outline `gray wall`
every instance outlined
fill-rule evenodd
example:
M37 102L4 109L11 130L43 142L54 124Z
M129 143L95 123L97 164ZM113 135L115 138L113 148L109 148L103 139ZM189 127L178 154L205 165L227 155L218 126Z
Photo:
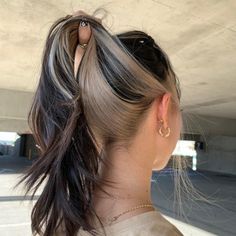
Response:
M200 170L206 170L220 173L236 175L236 137L224 136L218 136L214 135L216 136L208 136L206 139L207 143L205 151L199 150L197 150L197 169Z
M199 169L236 174L236 169L235 165L236 155L234 147L236 146L236 120L232 119L215 117L206 116L188 113L183 113L183 133L187 134L195 140L197 136L207 144L206 151L200 152L198 154L199 161L198 166ZM21 133L28 133L29 129L27 123L27 117L33 96L33 92L28 92L0 89L0 131L11 131Z
M33 95L33 93L31 92L18 91L5 89L0 89L0 131L16 132L23 133L28 132L27 117L28 112L32 101Z
M207 116L201 116L192 114L188 114L183 117L183 126L184 133L191 134L187 136L190 140L192 136L194 141L197 139L204 142L205 146L205 150L197 150L197 169L227 174L232 174L236 175L236 120L224 118L219 118Z
M204 140L204 136L215 135L231 136L236 137L236 120L222 117L218 117L208 116L201 115L188 113L184 113L183 116L183 131L184 133L195 134L200 134L203 138Z

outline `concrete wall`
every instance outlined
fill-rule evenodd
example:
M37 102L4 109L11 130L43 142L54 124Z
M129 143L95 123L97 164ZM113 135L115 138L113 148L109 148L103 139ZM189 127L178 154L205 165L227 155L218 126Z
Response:
M232 119L212 117L208 116L201 116L194 114L186 114L183 118L183 132L188 135L185 135L186 139L190 139L194 140L203 141L204 143L205 150L197 150L197 169L227 174L232 174L236 175L236 120Z
M232 174L236 174L236 152L234 147L236 147L236 119L221 118L199 115L195 114L185 113L183 115L183 133L188 134L188 139L203 141L206 143L206 151L199 151L198 156L198 168L201 169ZM0 89L0 131L11 131L21 133L28 133L29 131L27 121L27 117L33 96L33 92L13 91L15 90Z
M203 138L208 136L215 135L219 135L236 137L236 119L232 119L221 117L206 116L188 113L184 113L183 116L183 133L192 134L198 134L202 136Z
M224 136L207 136L206 139L206 149L205 151L199 150L197 150L197 169L200 170L205 170L210 171L227 174L231 174L236 175L236 137Z
M5 89L0 89L0 131L16 132L23 133L28 132L27 116L29 111L33 96L33 93L31 92L18 91Z

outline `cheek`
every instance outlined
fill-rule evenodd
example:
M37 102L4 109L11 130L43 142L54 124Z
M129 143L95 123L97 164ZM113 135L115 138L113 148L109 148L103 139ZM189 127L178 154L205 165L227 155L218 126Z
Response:
M180 133L182 128L182 117L181 113L178 113L174 118L173 122L171 123L173 124L172 129L172 134L173 142L177 142L178 141L180 137Z
M171 134L169 138L170 138L169 143L170 141L170 157L173 152L179 139L180 139L180 133L182 126L182 119L181 114L178 114L174 117L173 117L171 129Z
M183 122L182 118L182 114L180 113L179 113L177 121L178 123L178 128L177 126L178 134L178 139L180 139L180 135L182 128L182 122Z

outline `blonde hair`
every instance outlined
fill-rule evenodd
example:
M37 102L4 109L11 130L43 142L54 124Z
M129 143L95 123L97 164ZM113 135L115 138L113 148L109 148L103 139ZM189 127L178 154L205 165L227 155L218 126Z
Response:
M173 70L167 55L155 42L151 36L141 31L129 31L116 35L112 35L97 21L91 16L83 16L67 16L60 19L52 25L47 38L43 56L40 79L29 115L29 124L37 144L40 148L40 156L21 180L26 182L27 192L34 189L33 196L40 185L45 181L45 186L32 211L32 229L34 233L50 236L56 233L58 227L63 224L65 228L65 235L75 236L81 227L94 235L96 234L89 222L87 214L97 215L91 203L92 193L95 186L100 186L102 182L98 175L99 162L102 161L101 154L97 149L105 150L111 145L121 142L127 144L133 138L152 103L157 98L167 92L171 92L174 104L179 108L180 94L179 82ZM79 21L86 19L91 26L92 34L78 70L75 77L73 66L75 49L78 43L77 32Z

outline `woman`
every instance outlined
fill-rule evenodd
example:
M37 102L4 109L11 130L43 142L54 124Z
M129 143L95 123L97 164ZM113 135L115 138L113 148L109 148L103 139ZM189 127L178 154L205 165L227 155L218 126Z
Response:
M153 205L151 200L150 181L153 169L159 170L165 167L179 139L182 121L180 109L180 90L178 82L167 56L155 42L152 37L141 31L131 31L112 36L103 26L100 20L81 11L58 20L51 28L46 41L40 79L29 115L29 124L37 144L40 148L40 156L27 173L23 179L27 185L27 191L34 190L44 183L44 188L32 211L32 232L45 236L58 235L74 236L79 235L182 235L178 229L164 218Z

